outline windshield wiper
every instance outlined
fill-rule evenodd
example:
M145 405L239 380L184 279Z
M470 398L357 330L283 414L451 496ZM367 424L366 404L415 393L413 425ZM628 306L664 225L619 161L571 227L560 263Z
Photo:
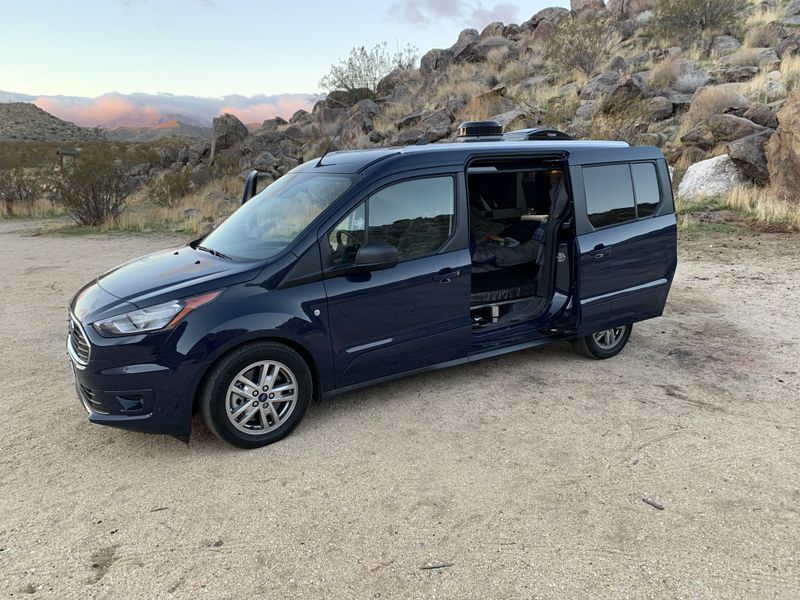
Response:
M232 258L216 250L206 247L198 245L195 250L203 251L207 252L215 256L228 260L232 260Z

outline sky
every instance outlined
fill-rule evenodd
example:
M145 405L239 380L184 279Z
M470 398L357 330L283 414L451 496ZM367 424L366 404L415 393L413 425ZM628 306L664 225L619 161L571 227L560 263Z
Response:
M568 0L396 0L304 2L237 0L0 0L0 18L3 34L0 38L0 90L40 96L66 95L95 98L110 94L167 94L219 98L232 95L262 98L282 94L319 92L319 80L339 58L347 55L351 47L388 42L390 49L411 44L423 53L431 48L452 46L460 30L469 26L480 30L491 21L522 22L546 6L568 6ZM287 101L280 111L287 113L298 101ZM254 117L260 114L257 108L251 112Z

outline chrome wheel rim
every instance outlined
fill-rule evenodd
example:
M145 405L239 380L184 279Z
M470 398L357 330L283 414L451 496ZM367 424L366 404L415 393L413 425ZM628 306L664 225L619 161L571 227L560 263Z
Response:
M606 350L612 349L620 343L627 329L627 326L622 326L595 333L592 335L595 342L601 349Z
M229 385L226 394L225 403L227 418L237 430L249 435L260 435L277 429L291 416L297 403L298 390L296 377L286 365L276 361L262 361L252 364L241 370Z

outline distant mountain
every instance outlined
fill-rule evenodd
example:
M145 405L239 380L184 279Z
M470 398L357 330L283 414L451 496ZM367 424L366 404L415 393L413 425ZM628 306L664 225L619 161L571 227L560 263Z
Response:
M0 141L54 141L75 142L102 139L102 134L94 130L80 127L72 123L64 121L46 112L33 104L26 102L1 102L0 107Z
M309 110L318 97L310 94L290 94L245 96L235 95L214 98L183 95L135 93L131 94L109 93L94 98L70 96L37 96L7 91L0 91L0 103L15 102L30 102L57 117L85 127L101 127L107 129L156 127L174 120L187 126L210 127L213 118L227 112L235 115L245 122L259 122L277 116L288 118L299 109Z
M168 138L180 138L210 140L212 128L188 124L175 120L170 120L151 127L121 127L105 130L106 137L112 140L138 142L150 142Z

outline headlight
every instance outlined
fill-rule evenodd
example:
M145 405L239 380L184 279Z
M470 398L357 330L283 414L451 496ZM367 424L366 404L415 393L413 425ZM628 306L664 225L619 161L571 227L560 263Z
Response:
M213 300L220 294L222 290L216 291L186 299L176 300L119 315L93 323L93 327L103 336L110 337L151 332L173 327L193 310Z

